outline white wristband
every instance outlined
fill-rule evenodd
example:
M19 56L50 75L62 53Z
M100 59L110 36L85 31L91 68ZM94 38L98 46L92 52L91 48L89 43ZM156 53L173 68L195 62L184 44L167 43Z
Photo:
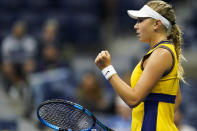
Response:
M117 73L112 65L110 65L108 66L102 70L102 74L104 75L107 80L109 80L110 79L112 75Z

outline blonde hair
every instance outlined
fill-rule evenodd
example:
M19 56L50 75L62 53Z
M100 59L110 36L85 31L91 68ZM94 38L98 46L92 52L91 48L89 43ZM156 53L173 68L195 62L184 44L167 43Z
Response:
M173 9L171 5L161 0L152 0L148 2L147 5L164 17L170 21L172 25L171 32L168 36L168 39L173 41L173 43L174 43L177 56L179 62L178 65L178 77L185 83L186 83L183 76L184 72L183 68L181 64L181 61L186 59L182 56L182 51L181 46L183 42L182 39L182 32L180 28L176 23L176 17ZM167 29L166 30L167 32Z

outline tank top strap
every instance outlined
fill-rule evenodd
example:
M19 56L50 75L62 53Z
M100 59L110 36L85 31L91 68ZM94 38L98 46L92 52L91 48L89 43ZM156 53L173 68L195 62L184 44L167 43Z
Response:
M161 44L173 44L173 42L168 40L164 41L162 41L160 42L155 45L154 46L151 50L151 52L152 52L158 48Z

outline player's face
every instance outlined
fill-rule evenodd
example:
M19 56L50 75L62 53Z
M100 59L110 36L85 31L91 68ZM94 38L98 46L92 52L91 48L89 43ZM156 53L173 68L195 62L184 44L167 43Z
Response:
M146 42L147 44L150 40L153 32L154 32L153 25L153 19L151 18L138 18L137 22L134 27L134 28L136 31L138 37L141 42Z

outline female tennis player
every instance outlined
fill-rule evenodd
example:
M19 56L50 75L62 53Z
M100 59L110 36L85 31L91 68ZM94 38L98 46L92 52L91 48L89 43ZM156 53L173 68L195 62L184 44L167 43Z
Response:
M131 76L131 87L128 85L120 78L111 64L111 59L109 51L101 51L96 58L95 62L99 69L101 69L103 74L107 80L109 80L111 84L115 90L126 103L131 107L133 107L132 114L132 120L131 131L178 131L174 123L174 112L180 103L181 99L181 95L179 85L179 80L183 80L183 69L180 63L182 57L181 53L182 33L179 27L176 23L175 15L171 5L163 1L157 0L153 0L155 1L150 1L145 5L138 11L128 10L128 15L133 18L138 20L134 27L141 42L149 43L150 49L146 55L142 59L135 68Z

